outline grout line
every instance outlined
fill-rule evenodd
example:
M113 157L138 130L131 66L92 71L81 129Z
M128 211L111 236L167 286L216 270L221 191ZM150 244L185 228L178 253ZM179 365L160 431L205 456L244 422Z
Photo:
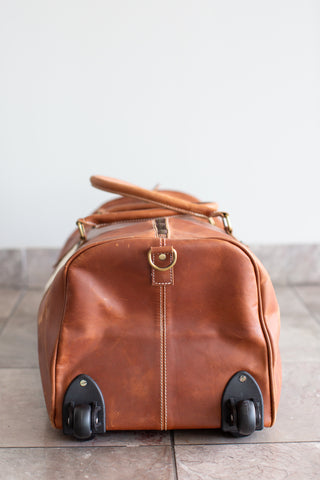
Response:
M52 449L50 450L59 449L69 449L100 448L142 448L147 448L154 447L158 448L171 447L167 444L158 445L160 444L153 444L145 445L141 444L133 445L128 444L124 445L114 444L116 445L97 445L90 443L89 439L88 443L80 441L69 446L64 443L60 445L44 446L35 445L37 446L0 446L0 450L19 449L24 449L22 450L31 449L43 449L47 450Z
M292 289L295 294L305 307L309 313L312 318L316 321L316 322L318 326L320 322L317 316L313 310L311 310L307 303L305 301L303 297L299 292L298 289L299 285L295 285L297 286L292 286Z
M222 446L220 445L227 446L231 446L238 447L244 445L278 445L289 444L287 445L294 444L319 444L320 446L320 440L307 440L303 441L294 440L290 441L278 441L262 442L264 441L256 442L252 442L230 443L223 443L225 442L217 443L179 443L174 446L180 447L183 446L196 446L194 447L201 446Z
M279 283L272 281L272 279L271 277L272 284L276 290L276 288L297 287L320 286L320 282L312 282L304 281L293 283L288 282L284 283Z
M29 283L29 277L27 261L27 252L25 248L22 248L21 251L21 269L23 286L27 288Z
M29 286L24 284L25 285L15 285L11 284L5 285L6 284L1 284L0 286L0 290L3 289L22 290L27 292L30 291L37 291L41 293L43 290L44 292L44 285L33 285Z
M39 366L12 366L14 367L8 366L1 366L0 364L0 372L9 370L14 371L12 370L21 371L19 370L25 371L29 370L40 371Z
M142 445L144 444L130 445L131 444L121 445L117 444L113 445L97 445L93 444L88 441L88 445L86 442L76 442L72 445L66 445L66 443L62 443L61 445L43 446L35 445L37 446L0 446L0 451L17 449L21 450L34 449L54 450L55 449L66 449L101 448L147 448L154 447L159 448L170 447L170 445L164 444L161 445L157 444ZM174 473L174 479L178 480L176 461L175 446L180 447L209 447L207 446L216 447L220 446L241 447L244 445L260 445L264 446L269 445L298 445L302 444L309 445L320 445L320 440L293 441L261 442L233 443L205 443L201 444L189 443L171 445L173 459Z
M174 431L170 431L170 438L172 455L174 474L174 479L177 480L178 480L178 476L177 465L175 448L174 435Z
M36 292L40 293L44 292L44 287L46 286L42 285L40 286L26 286L23 288L27 291L25 292Z
M24 288L21 288L20 291L18 298L15 304L10 313L6 319L3 323L0 329L0 337L8 324L9 322L16 312L23 299L27 292L28 291Z

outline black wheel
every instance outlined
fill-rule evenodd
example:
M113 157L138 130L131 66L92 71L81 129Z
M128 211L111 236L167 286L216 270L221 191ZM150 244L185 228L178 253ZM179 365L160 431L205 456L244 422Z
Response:
M264 406L263 397L259 386L253 376L246 371L242 370L234 374L228 382L224 390L221 401L221 427L223 431L231 434L236 437L249 435L256 430L262 430L264 425Z
M104 433L106 424L105 413L105 405L102 393L96 382L90 377L84 374L80 374L72 380L67 389L64 398L62 408L62 415L63 433L67 435L71 435L80 440L87 440L94 437L95 433Z
M253 401L249 400L244 400L237 403L237 422L238 434L241 436L247 436L251 434L255 431L256 427L256 410Z
M88 440L93 437L92 427L91 422L91 406L87 404L81 404L83 405L78 405L74 407L73 414L73 436L79 440Z

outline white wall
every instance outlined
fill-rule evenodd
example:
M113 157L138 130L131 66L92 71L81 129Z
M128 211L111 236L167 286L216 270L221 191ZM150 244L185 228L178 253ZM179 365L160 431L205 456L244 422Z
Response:
M88 177L94 173L121 178L151 189L158 181L163 187L189 191L203 200L217 200L223 209L231 213L236 235L247 243L311 243L320 241L319 210L320 96L320 2L308 0L228 1L206 0L0 0L0 135L1 247L60 246L78 218L85 215L109 196L89 187Z

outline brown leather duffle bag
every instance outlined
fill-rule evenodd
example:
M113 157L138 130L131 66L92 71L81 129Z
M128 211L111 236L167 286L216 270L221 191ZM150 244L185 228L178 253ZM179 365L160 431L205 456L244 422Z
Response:
M278 344L280 325L279 310L273 287L266 270L250 250L233 236L228 214L219 211L216 203L202 203L190 195L172 191L146 190L118 180L95 175L90 179L93 186L119 195L89 216L77 221L78 228L65 244L45 291L39 310L38 328L40 368L46 405L53 426L79 439L87 439L110 430L221 429L236 436L246 435L273 425L279 401L281 382L281 364Z

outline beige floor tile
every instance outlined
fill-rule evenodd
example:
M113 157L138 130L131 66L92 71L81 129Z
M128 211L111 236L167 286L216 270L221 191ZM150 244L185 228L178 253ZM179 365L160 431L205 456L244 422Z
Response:
M273 282L280 285L310 283L320 283L320 244L281 245L279 245L252 245L252 249L268 271Z
M280 347L281 354L283 362L290 361L303 361L320 361L320 324L310 315L306 315L294 316L296 315L286 316L281 316L281 324Z
M129 448L86 448L72 449L68 448L34 449L1 449L0 454L0 480L23 480L27 479L40 480L100 480L104 479L113 480L174 480L174 470L172 458L171 447L167 446L153 446L141 447Z
M312 314L320 321L320 285L314 285L312 286L300 286L295 289L301 299Z
M36 318L39 306L43 293L43 289L33 289L31 290L27 290L16 311L15 310L15 315L23 316L24 315L32 316Z
M0 368L38 368L37 343L37 313L40 302L42 296L42 292L38 290L30 290L25 293L23 297L11 318L5 325L0 336Z
M280 309L280 315L293 316L307 315L309 314L308 310L304 304L298 296L295 291L293 287L279 286L275 286L275 290Z
M79 442L72 438L66 436L59 430L54 429L50 424L44 402L39 371L35 369L0 369L0 447L41 447L64 446L74 447L97 446L117 446L164 445L170 445L170 436L168 432L138 431L109 432L103 435L96 436L93 440L86 442Z
M12 312L12 311L15 306L21 295L21 291L20 290L5 288L0 288L0 316L1 318L5 318L9 316Z
M176 453L178 480L227 480L235 478L239 480L283 480L287 479L294 480L319 480L320 464L320 443L301 444L297 443L290 444L255 445L176 446Z
M319 414L320 394L320 363L309 362L301 363L294 363L286 362L283 366L283 384L279 408L276 423L272 428L266 428L262 431L258 431L248 437L234 438L228 435L223 434L220 430L184 430L176 431L174 435L176 444L220 444L224 443L228 444L286 442L309 442L316 441L320 442L320 418Z
M0 317L0 333L3 330L7 322L7 318L4 318Z
M0 368L29 368L38 366L37 345L37 311L40 299L40 294L36 291L28 291L22 299L13 315L2 330L0 337Z

